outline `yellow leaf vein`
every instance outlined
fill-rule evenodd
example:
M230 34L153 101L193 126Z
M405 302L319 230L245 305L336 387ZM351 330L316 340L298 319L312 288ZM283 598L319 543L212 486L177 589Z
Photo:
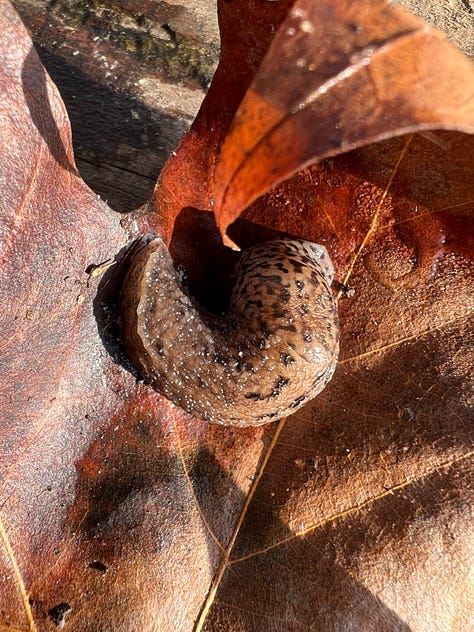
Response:
M341 365L373 355L377 353L381 353L394 347L396 347L414 340L418 340L459 321L463 321L471 317L474 313L474 312L470 311L466 313L448 320L436 326L403 338L374 349L369 350L360 354L339 360L339 364Z
M343 281L343 286L347 285L352 274L355 266L372 235L378 227L378 222L380 213L391 186L400 166L406 154L409 145L413 138L413 133L407 137L407 138L403 148L394 167L393 171L383 192L379 202L375 210L372 221L366 234L355 254L350 264ZM340 290L337 298L339 299L342 293L342 290Z
M193 632L201 632L210 609L214 601L216 593L225 571L229 565L230 556L232 551L238 534L261 479L265 470L266 466L286 422L286 419L282 419L278 424L269 446L257 471L242 509L231 536L222 556L209 591L200 612Z
M422 473L418 476L411 477L406 480L359 504L337 513L307 528L297 532L270 545L264 548L241 557L230 560L229 567L266 553L276 548L306 536L340 519L353 514L407 487L420 480L430 476L434 473L448 468L473 456L474 456L474 449L463 455L442 463Z
M34 622L27 591L23 581L17 561L2 520L0 515L0 537L3 542L8 557L12 566L14 574L20 593L25 612L26 618L28 622L29 630L33 632L37 629Z

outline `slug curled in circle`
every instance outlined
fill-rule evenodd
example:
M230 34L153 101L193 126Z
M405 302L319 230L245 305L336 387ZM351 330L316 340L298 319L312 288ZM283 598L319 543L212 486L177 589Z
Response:
M124 344L133 363L145 381L175 404L197 417L210 422L238 426L256 426L290 415L319 393L332 377L338 357L338 320L335 302L330 288L334 271L325 247L307 241L286 239L273 241L252 247L241 256L228 312L219 317L206 313L182 287L165 244L160 238L154 238L137 252L125 277L121 301Z

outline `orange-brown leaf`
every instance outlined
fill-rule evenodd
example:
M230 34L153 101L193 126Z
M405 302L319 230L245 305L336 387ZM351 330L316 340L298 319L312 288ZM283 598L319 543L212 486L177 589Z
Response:
M238 110L223 144L214 176L214 199L217 221L222 234L249 204L275 184L306 166L365 144L410 132L431 129L455 129L474 132L474 101L472 97L474 70L469 60L451 46L440 32L430 28L400 8L369 0L359 2L298 0L275 36Z
M228 283L235 254L226 255L210 213L214 202L222 231L254 196L260 196L228 230L232 241L244 246L280 234L300 235L326 244L335 263L341 325L341 360L332 382L316 400L290 419L266 428L240 430L212 427L185 415L136 379L117 340L116 301L122 275L121 251L129 239L117 216L89 190L76 172L66 111L16 13L5 0L0 0L1 47L0 158L0 279L3 293L0 320L0 419L0 627L13 630L207 630L211 632L246 630L466 630L472 608L472 403L474 247L472 225L474 190L472 136L458 132L471 127L467 62L439 36L402 11L375 2L314 2L309 8L324 15L312 25L320 31L311 52L320 60L316 85L283 70L305 67L285 30L302 2L221 2L222 55L219 70L195 123L165 167L151 202L130 218L164 233L177 260L185 263L191 285L216 308L221 308L222 285L209 287L208 273ZM326 98L321 133L314 115L319 92ZM328 136L328 120L341 123L344 136ZM362 81L371 73L383 83ZM332 82L349 67L345 81ZM339 154L316 164L308 164L330 154ZM130 16L138 7L127 0ZM367 88L379 87L378 100Z

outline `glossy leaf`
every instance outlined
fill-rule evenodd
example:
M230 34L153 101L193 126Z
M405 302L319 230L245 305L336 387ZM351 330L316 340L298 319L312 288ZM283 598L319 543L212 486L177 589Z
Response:
M401 9L387 6L384 2L362 1L318 2L299 0L294 5L272 42L238 110L221 150L214 178L218 226L224 235L228 225L253 201L272 186L305 166L356 147L389 137L430 128L474 131L474 104L471 90L473 69L469 60L452 48L441 33L432 29Z
M2 288L0 359L2 367L0 453L0 627L11 630L309 630L467 630L473 589L468 572L472 563L472 411L473 137L457 131L470 129L469 64L439 36L402 11L379 3L315 3L309 8L325 15L310 23L319 30L319 83L282 81L278 74L294 62L286 31L301 3L253 1L221 3L222 54L220 66L198 117L160 177L152 201L125 220L95 196L76 173L66 110L16 13L5 0L0 0L1 41L0 164L0 273ZM229 285L235 254L223 248L209 212L214 205L222 229L260 193L228 233L241 246L285 233L325 242L336 264L342 337L340 363L330 386L302 412L276 425L244 431L210 426L183 414L136 379L118 341L116 302L123 273L122 252L137 229L161 231L198 296L216 308ZM358 47L364 51L340 87L347 111L324 104L324 130L332 116L359 124L335 144L306 133L315 124L313 102L291 114L293 95L303 89L304 98L342 72ZM393 81L382 85L397 86L404 106L394 112L383 89L376 103L349 85L377 68L377 77L387 79L387 58ZM259 149L267 151L279 126L287 132L273 149L280 171L267 172ZM424 94L408 79L413 42L419 43L418 71ZM296 153L288 150L287 138L299 140ZM452 74L444 79L440 61ZM338 152L316 165L309 162Z

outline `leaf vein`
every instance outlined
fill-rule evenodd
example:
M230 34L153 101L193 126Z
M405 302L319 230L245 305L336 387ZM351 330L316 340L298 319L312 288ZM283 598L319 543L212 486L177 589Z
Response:
M310 534L340 519L351 515L374 504L374 503L383 499L431 475L444 469L448 469L452 466L469 458L474 456L474 449L464 454L431 468L417 476L411 477L403 482L393 486L381 493L356 505L335 514L307 528L297 532L270 545L241 557L230 560L229 566L233 566L240 563L264 554L278 547Z
M37 630L33 617L26 588L21 575L20 571L13 549L11 545L2 519L0 514L0 539L2 540L12 567L19 590L29 628L28 629L32 632Z

